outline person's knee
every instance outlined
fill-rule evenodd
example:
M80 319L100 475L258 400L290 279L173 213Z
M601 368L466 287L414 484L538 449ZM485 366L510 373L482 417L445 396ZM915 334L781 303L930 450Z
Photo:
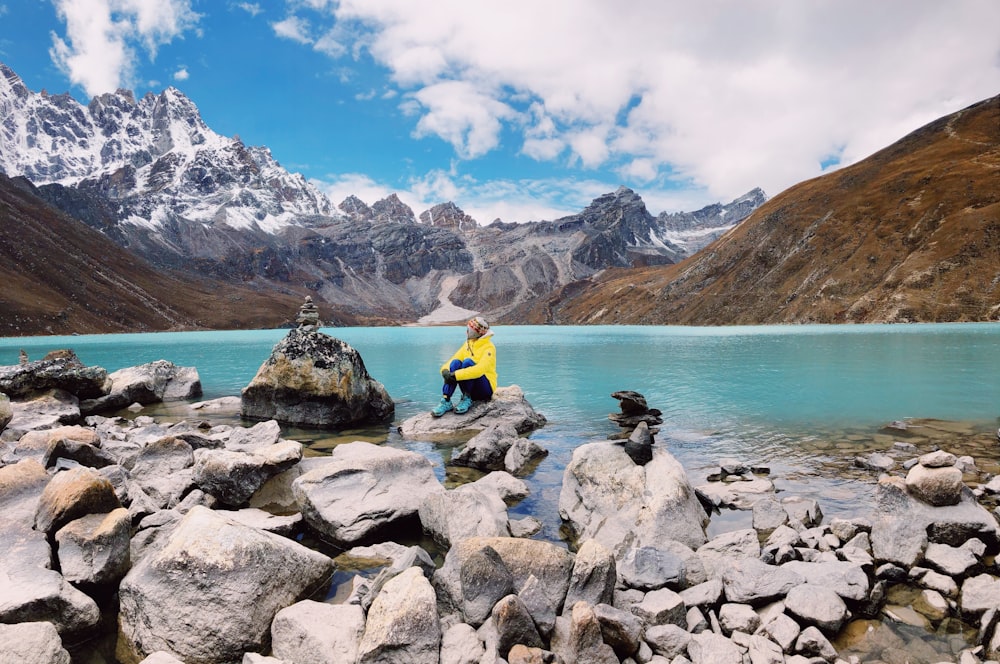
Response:
M475 363L473 359L469 358L468 358L461 363L461 368L466 368L470 367L475 366Z
M450 371L454 372L464 367L465 366L461 360L455 359L450 362Z

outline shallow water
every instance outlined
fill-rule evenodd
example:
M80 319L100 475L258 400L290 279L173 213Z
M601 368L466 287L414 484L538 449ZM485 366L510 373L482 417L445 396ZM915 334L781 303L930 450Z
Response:
M526 479L532 494L511 513L538 517L545 527L539 537L560 542L557 506L563 471L575 447L618 432L606 415L619 409L611 392L627 389L641 392L664 416L655 443L666 446L683 463L695 486L716 470L720 458L733 457L772 469L769 476L780 492L817 498L826 516L867 516L872 506L876 475L853 466L856 455L890 451L895 441L913 442L921 453L938 447L974 457L982 473L1000 473L1000 450L996 438L1000 405L1000 323L974 324L728 327L724 328L496 326L500 384L519 384L531 404L549 419L546 426L531 436L551 452ZM476 475L444 469L452 447L402 441L393 431L401 420L431 407L439 397L438 367L465 339L461 327L425 328L328 328L324 331L353 345L361 354L371 375L384 384L398 405L394 425L339 431L286 430L285 436L306 443L310 454L327 454L334 445L353 440L381 442L417 451L434 461L440 480L455 485ZM0 339L0 364L15 364L22 347L33 360L56 348L73 348L84 363L112 370L160 359L199 368L206 399L239 394L286 330L260 330ZM866 637L900 638L944 656L962 640L961 626L951 622L926 629L896 625L890 619L869 630L857 627L859 648L878 649ZM713 515L709 534L749 526L750 512L728 511ZM191 416L184 408L165 406L144 411L165 418ZM901 419L913 425L905 434L884 426ZM891 452L901 462L915 453Z

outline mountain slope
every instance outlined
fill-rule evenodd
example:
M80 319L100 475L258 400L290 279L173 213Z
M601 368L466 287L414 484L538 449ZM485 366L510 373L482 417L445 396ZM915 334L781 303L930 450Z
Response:
M51 208L37 196L37 190L23 178L10 179L0 173L0 285L0 336L221 328L271 327L292 321L301 301L301 294L262 294L251 290L166 273L157 270L86 225Z
M1000 319L1000 95L934 121L857 164L795 186L767 202L734 229L696 255L674 266L630 271L610 270L590 281L577 283L519 313L531 322L723 325L732 324L983 321Z

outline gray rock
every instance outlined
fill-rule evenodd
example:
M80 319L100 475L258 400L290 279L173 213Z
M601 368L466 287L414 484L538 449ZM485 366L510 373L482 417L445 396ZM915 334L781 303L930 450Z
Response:
M108 393L95 399L86 399L80 403L81 413L87 414L120 409L130 404L136 403L144 405L169 401L185 400L195 398L202 394L202 387L197 370L193 367L179 367L166 360L159 360L138 366L120 369L106 376L110 384Z
M937 450L923 455L919 457L919 464L927 468L944 468L954 466L957 461L957 457L950 453L941 450Z
M49 569L50 548L43 534L19 525L8 526L0 540L0 578L4 579L3 590L0 594L0 623L15 623L43 621L52 623L60 634L79 636L98 624L100 616L98 607L92 599L69 584L59 573Z
M462 589L462 613L466 622L473 626L479 627L491 614L496 602L513 592L515 587L512 574L494 548L485 546L480 549L468 552L461 561L460 578Z
M811 626L805 628L798 637L795 648L796 652L808 656L817 656L828 662L832 662L837 656L837 652L829 641L818 628Z
M49 390L60 390L71 394L80 399L95 398L107 393L110 387L106 370L100 367L85 367L72 350L52 351L41 360L8 366L0 366L0 391L15 401Z
M18 624L0 624L0 662L12 664L70 664L71 660L70 655L63 647L59 634L52 622L26 622Z
M987 574L981 574L965 579L961 586L960 607L963 614L976 616L992 608L1000 607L1000 578Z
M245 508L238 510L230 511L226 514L238 522L251 527L278 535L288 537L296 533L299 529L303 522L302 516L298 513L282 516L273 514L257 508ZM192 504L186 509L182 509L180 504L177 509L182 515L196 505Z
M641 602L631 607L631 611L642 620L646 626L670 624L681 626L686 626L686 608L679 594L667 588L647 592Z
M266 420L274 419L282 423L311 427L333 428L368 422L377 423L391 420L395 412L395 405L383 385L370 376L359 353L347 343L317 331L295 328L273 348L270 356L261 366L252 380L241 392L241 415L249 419Z
M668 587L678 590L683 587L685 579L685 566L683 560L674 553L651 546L629 548L620 555L617 566L618 575L623 583L630 587L645 591Z
M431 492L424 497L419 506L418 513L423 529L440 545L445 548L470 537L489 537L510 536L510 531L505 503L494 493L485 493L470 485L464 485L452 490Z
M504 470L506 454L519 438L517 431L512 424L505 422L499 422L484 429L471 438L465 445L453 451L450 462L454 465L470 467L485 470Z
M760 617L753 608L746 604L726 603L719 607L718 619L724 634L730 636L734 632L742 632L751 635L760 625Z
M464 623L458 623L445 630L442 639L440 659L440 664L478 664L485 653L485 649L474 628Z
M785 664L785 660L782 649L778 644L771 640L762 636L754 635L749 638L748 655L752 664Z
M830 588L806 583L791 588L784 600L785 607L789 614L796 618L802 623L814 625L826 634L835 635L847 619L849 614L846 606L840 596Z
M681 464L663 448L654 449L653 459L644 466L636 466L620 446L609 442L587 444L576 448L564 472L559 501L559 513L579 540L595 539L618 556L628 548L654 545L665 539L675 540L692 547L704 544L707 516L694 491Z
M121 506L113 487L110 482L97 471L89 468L82 467L57 473L49 482L43 491L39 500L34 520L35 528L41 532L53 533L71 521L89 514L98 514L110 512Z
M232 451L241 452L257 452L271 447L279 442L281 433L280 424L273 419L257 423L251 427L234 427L225 442L225 448Z
M933 590L953 600L958 599L959 595L959 588L957 583L952 577L930 570L928 570L917 579L917 583L922 587Z
M867 519L861 518L846 519L842 518L833 518L829 524L831 532L844 542L850 541L860 533L871 533L872 523Z
M720 578L724 570L729 568L734 560L745 558L760 559L761 551L757 533L754 529L745 529L720 534L697 549L697 555L704 568L707 578Z
M633 614L604 603L600 603L593 606L593 611L599 622L604 643L610 645L618 656L623 658L633 656L638 650L641 640L643 627L639 619Z
M365 617L361 606L345 604L336 605L304 600L280 610L276 614L271 625L272 654L276 657L289 662L308 662L312 664L339 664L343 662L354 662L357 657L359 643L365 626Z
M153 498L159 508L169 508L175 506L193 485L193 473L191 469L194 463L194 456L192 448L187 442L171 436L167 436L149 443L140 450L130 472L131 479L138 483L146 494Z
M735 509L751 509L756 501L773 496L775 489L773 482L767 478L757 477L748 481L720 482L711 482L697 486L696 490L714 505L718 507L729 507Z
M557 606L545 591L541 583L535 576L531 575L517 592L518 596L531 616L539 632L543 638L548 638L554 629L557 616Z
M540 648L544 645L531 616L525 606L516 594L511 594L500 599L494 606L492 610L492 618L498 633L497 651L500 656L506 658L511 648L518 643L530 647Z
M79 401L75 395L62 390L52 390L25 400L11 402L13 416L4 429L2 436L4 440L17 440L27 432L54 428L64 425L77 424L81 419Z
M840 561L830 562L818 562L812 563L800 561L794 561L783 564L782 568L792 572L804 579L811 585L822 586L834 591L841 597L847 600L861 601L868 597L870 590L870 582L867 574L863 568L853 563Z
M910 469L906 477L906 487L910 494L931 505L938 506L955 505L960 501L963 488L962 472L953 466L943 467L929 467L919 464Z
M952 577L964 577L981 564L975 554L967 548L961 547L953 547L946 544L933 543L928 545L924 555L924 562L935 570Z
M222 503L231 507L240 507L247 504L251 496L259 490L267 480L287 470L298 462L302 455L302 445L294 441L284 441L265 448L259 448L253 453L236 452L225 449L199 449L195 451L191 481L206 493L212 495Z
M548 451L533 440L528 438L518 437L513 442L504 457L503 466L506 471L514 475L521 475L527 473L535 461L548 455Z
M854 465L858 467L877 472L884 473L891 471L896 465L895 459L883 453L876 452L865 456L854 457Z
M578 601L584 601L593 606L613 603L614 590L617 579L616 564L613 556L608 549L595 540L586 540L580 547L575 557L565 602L566 606L572 606Z
M686 616L686 628L689 633L696 634L711 628L709 623L705 617L704 613L697 607L692 606L688 610Z
M13 417L13 412L8 394L0 393L0 431L1 433Z
M528 538L532 537L543 529L543 524L537 519L531 516L518 519L509 519L508 523L510 530L511 537L522 538Z
M792 653L801 630L797 622L786 614L782 613L776 616L773 620L766 622L760 627L760 631L765 634L778 645L784 653Z
M807 528L815 527L820 525L823 518L823 514L818 503L814 499L797 496L791 496L782 499L781 503L788 514L791 521L800 523Z
M728 601L758 606L786 595L792 588L802 584L805 580L799 575L782 567L768 565L754 558L737 558L732 560L729 567L723 572L722 577L725 595Z
M0 466L0 532L14 525L29 531L33 526L38 502L50 479L45 469L37 460L25 459L12 465Z
M142 557L120 584L119 651L136 659L162 649L185 661L226 661L241 657L244 652L259 652L268 641L271 622L278 611L329 583L334 569L332 560L293 541L246 526L203 507L194 507L174 528L164 546Z
M433 417L429 412L416 415L404 421L399 428L399 432L405 439L438 442L447 442L468 440L470 432L480 432L499 424L508 425L519 434L529 433L544 426L547 420L528 403L520 387L516 385L497 387L491 400L486 402L476 402L467 413L460 415L451 412L440 418Z
M687 652L692 636L688 631L676 625L667 624L648 627L645 631L644 639L649 645L654 653L672 660L676 657Z
M434 473L431 463L421 454L360 442L337 445L329 460L294 480L292 488L306 522L336 544L353 545L373 536L382 529L403 523L408 519L416 519L419 506L428 494L443 490Z
M558 638L560 634L558 627L553 638L552 649L567 664L616 664L620 661L610 646L604 643L600 624L591 606L584 602L578 602L571 609L568 633L565 638Z
M413 567L393 578L385 585L371 606L367 616L364 632L359 645L357 663L364 664L406 662L412 664L438 664L442 634L435 607L436 603L434 590L419 568Z
M723 594L723 586L721 578L714 578L699 584L681 590L680 594L686 606L691 607L706 607L711 608L715 606L722 600Z
M769 497L756 501L753 506L753 516L752 520L753 528L765 536L771 534L778 528L788 523L789 517L787 512L779 501Z
M692 636L687 648L691 661L695 664L712 664L718 662L730 662L734 663L743 661L743 650L729 639L719 634L708 631Z
M56 532L55 538L58 545L58 557L61 571L66 580L76 584L103 585L117 583L128 571L130 564L130 543L131 521L128 510L124 508L119 508L107 514L93 514L82 517L69 523Z
M629 436L624 445L624 450L636 465L644 465L652 459L652 451L653 439L646 421L640 421L636 426Z
M486 493L494 493L509 506L515 504L529 495L529 490L524 481L505 471L493 471L468 485Z

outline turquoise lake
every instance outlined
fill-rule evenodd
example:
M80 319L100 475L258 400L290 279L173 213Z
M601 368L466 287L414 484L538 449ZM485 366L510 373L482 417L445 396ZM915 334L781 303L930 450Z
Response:
M978 431L996 431L1000 409L1000 323L833 326L684 327L664 326L495 326L500 385L519 384L530 402L550 423L532 436L551 452L527 480L534 493L518 510L540 516L550 537L557 537L558 520L555 512L562 471L576 445L607 438L619 429L606 418L619 407L611 392L635 389L664 414L657 440L682 461L695 483L702 481L724 455L772 467L771 476L779 490L817 496L826 513L865 511L874 481L851 470L850 458L872 447L868 436L894 420L930 418L962 422ZM52 349L72 348L85 363L112 370L160 359L199 369L206 399L239 393L287 330L260 330L11 338L0 339L0 364L16 364L20 348L36 360ZM438 367L465 340L463 327L324 328L325 332L346 341L360 352L371 375L382 383L397 403L397 422L434 405L440 394ZM451 449L394 440L391 427L353 432L296 432L288 437L318 444L323 437L360 435L415 449L434 459L442 474Z

